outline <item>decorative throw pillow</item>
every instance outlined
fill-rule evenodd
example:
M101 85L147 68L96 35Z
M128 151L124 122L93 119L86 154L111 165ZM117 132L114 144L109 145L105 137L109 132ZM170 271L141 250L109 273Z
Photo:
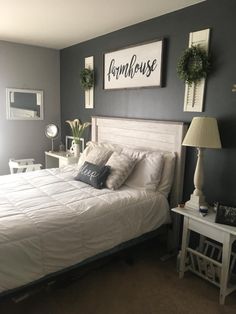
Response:
M128 186L139 189L151 190L155 191L161 179L162 172L163 166L163 154L158 152L158 153L154 152L156 153L152 153L148 154L141 159L136 165L131 175L130 175L125 183Z
M113 152L112 151L108 149L103 147L95 146L87 155L87 156L78 163L78 167L80 168L82 166L81 163L86 161L100 166L105 165L105 164Z
M87 162L93 163L100 166L105 164L113 152L110 150L106 148L102 147L94 147L88 155L86 159Z
M113 189L114 190L119 188L125 181L128 177L132 171L137 161L137 160L128 156L123 154L119 154L115 152L114 152L109 159L106 164L106 165L111 167L111 172L107 179L106 184L109 189Z
M101 150L108 150L112 152L110 154L115 151L119 153L121 152L122 148L118 145L110 143L103 142L99 143L91 141L89 141L86 145L86 147L82 154L80 156L78 163L78 168L79 168L83 165L86 160L87 162L87 158L91 151L95 148ZM96 165L96 162L92 162L95 163ZM92 156L88 157L91 158L91 157ZM109 155L108 159L110 157ZM89 159L88 161L90 161Z
M83 166L80 169L78 174L75 178L75 180L81 181L90 185L98 189L100 189L104 187L108 176L110 172L110 167L108 166L100 166L87 162L85 162Z

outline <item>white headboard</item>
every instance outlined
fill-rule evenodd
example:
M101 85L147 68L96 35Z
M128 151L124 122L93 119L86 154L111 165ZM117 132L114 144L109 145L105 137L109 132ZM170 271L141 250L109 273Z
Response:
M92 118L92 141L99 142L109 142L132 148L146 149L151 150L160 150L174 152L176 153L177 158L174 181L170 197L170 206L176 206L182 199L183 182L185 158L185 149L182 145L182 141L187 129L183 122L174 122L151 120L135 119L108 117L102 117L96 116Z

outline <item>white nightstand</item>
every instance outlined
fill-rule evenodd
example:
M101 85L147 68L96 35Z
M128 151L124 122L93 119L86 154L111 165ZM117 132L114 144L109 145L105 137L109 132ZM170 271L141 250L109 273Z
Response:
M202 217L198 211L184 208L175 208L171 210L184 216L183 232L182 239L182 245L180 257L179 275L181 279L184 275L185 271L189 270L195 273L201 277L211 282L220 288L220 304L224 304L225 300L225 297L236 289L236 284L233 285L229 283L229 278L235 264L236 254L231 255L232 244L236 239L236 227L229 226L215 223L215 213L211 210L207 216ZM189 247L189 239L191 230L201 234L198 249L193 249ZM206 239L206 237L214 240L222 244L223 246L212 243Z
M71 155L67 155L69 154L65 152L45 152L45 167L48 168L56 168L68 165L77 163L79 159L79 157L75 157Z

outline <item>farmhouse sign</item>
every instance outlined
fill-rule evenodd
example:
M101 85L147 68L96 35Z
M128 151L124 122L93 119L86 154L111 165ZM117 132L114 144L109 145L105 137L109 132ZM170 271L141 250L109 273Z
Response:
M134 46L111 52L105 53L104 56L104 90L114 89L139 88L144 87L156 87L161 86L163 40L159 40Z

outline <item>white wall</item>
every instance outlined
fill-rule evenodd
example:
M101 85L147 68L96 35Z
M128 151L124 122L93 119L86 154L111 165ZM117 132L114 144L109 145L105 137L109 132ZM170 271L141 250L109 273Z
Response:
M53 122L60 126L60 68L59 51L52 49L43 48L0 41L0 175L9 173L8 162L8 158L35 158L37 162L44 163L44 151L50 149L50 140L45 137L44 129L47 124ZM40 89L44 91L44 120L40 121L14 121L6 120L6 87L24 88L35 89Z

